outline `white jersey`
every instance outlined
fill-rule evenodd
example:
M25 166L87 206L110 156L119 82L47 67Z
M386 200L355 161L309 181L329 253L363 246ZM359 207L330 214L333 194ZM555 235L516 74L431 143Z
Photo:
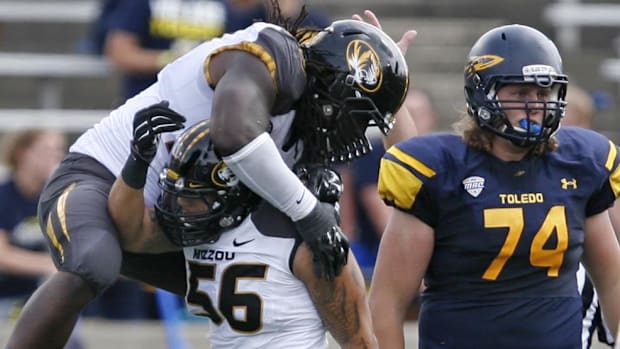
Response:
M134 114L139 110L163 100L170 101L170 107L186 118L186 127L211 117L211 109L214 90L208 83L204 72L206 63L211 54L227 49L246 50L263 60L272 73L279 93L275 101L278 107L274 111L272 121L271 135L286 163L291 167L294 162L294 151L284 153L281 149L290 128L294 114L291 109L294 100L300 96L305 80L301 58L296 60L294 55L300 55L295 39L280 27L265 23L256 23L246 29L205 42L165 67L158 75L158 81L148 88L129 100L80 136L74 144L70 147L70 151L85 154L97 160L118 177L129 154L132 135ZM150 167L145 188L145 202L147 206L153 206L159 194L157 182L160 173L169 158L169 153L165 143L172 143L183 130L162 134L156 155ZM299 63L292 67L291 61Z
M184 249L188 279L187 309L193 314L211 317L208 333L212 349L226 348L315 349L328 348L326 330L305 286L291 271L294 256L299 242L295 238L295 228L291 221L273 207L263 204L260 208L235 229L223 233L217 242Z

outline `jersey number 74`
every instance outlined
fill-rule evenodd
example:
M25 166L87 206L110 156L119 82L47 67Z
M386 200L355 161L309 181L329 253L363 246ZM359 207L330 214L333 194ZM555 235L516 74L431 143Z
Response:
M568 231L564 206L553 206L546 215L542 224L534 236L530 248L530 264L535 267L546 268L548 277L557 277L564 258L564 254L568 247ZM507 262L513 255L523 232L525 224L523 208L493 208L484 210L484 228L509 228L506 238L498 254L487 268L482 277L487 280L496 280ZM547 242L555 233L557 242L555 248L544 248Z

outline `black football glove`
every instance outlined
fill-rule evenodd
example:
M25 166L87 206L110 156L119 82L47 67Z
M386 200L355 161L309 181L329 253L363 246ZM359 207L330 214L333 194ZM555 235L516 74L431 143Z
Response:
M170 132L182 129L186 119L184 117L168 107L169 101L162 101L140 110L135 114L133 124L133 139L131 143L131 150L133 155L137 158L142 160L148 164L152 161L156 153L158 140L161 133Z
M313 254L313 264L315 273L319 278L323 277L327 280L332 280L339 275L348 261L349 245L348 240L339 227L338 201L342 192L342 182L340 176L333 170L320 166L306 166L296 169L299 177L313 194L320 200L310 214L295 223L296 229L309 247Z
M317 197L319 201L326 202L333 204L337 204L343 192L343 185L341 177L336 171L322 165L305 165L297 168L296 171L298 176L307 188Z
M154 157L157 150L157 142L161 133L175 131L183 128L185 118L168 107L169 101L162 101L157 103L136 112L133 123L133 138L130 145L130 154L121 172L121 176L127 185L135 189L142 189L146 182L147 173L149 165Z

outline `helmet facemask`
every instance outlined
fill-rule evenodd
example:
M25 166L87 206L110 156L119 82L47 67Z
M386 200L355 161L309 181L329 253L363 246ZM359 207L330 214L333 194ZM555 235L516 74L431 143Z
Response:
M307 162L313 163L330 162L346 162L366 154L372 149L369 141L365 135L365 131L371 123L370 118L380 114L371 99L364 97L333 97L354 93L351 86L340 87L342 92L327 93L327 89L320 88L321 83L314 83L311 92L300 102L298 110L300 119L305 119L304 132L310 134L304 141L304 148L306 152ZM310 117L304 117L302 113L308 113ZM391 128L392 124L385 126Z
M493 28L480 37L471 48L464 73L465 83L464 87L468 113L482 129L509 140L518 147L528 147L548 143L559 127L561 119L565 114L568 77L562 73L562 60L556 45L541 32L531 27L515 24ZM510 100L498 100L498 92L506 85L531 85L535 88L544 89L546 94L543 99L538 96L535 100L527 100L522 98ZM506 112L518 110L524 114L516 126L511 124ZM543 117L539 125L531 116L534 111L542 111Z
M216 242L221 234L239 225L258 205L260 198L244 185L217 155L209 136L208 120L199 123L187 129L177 139L171 151L171 159L167 167L163 169L159 179L160 195L155 206L156 218L163 231L173 244L184 247Z
M567 81L551 76L537 76L533 77L513 76L501 76L490 82L488 92L481 88L471 93L469 100L475 102L468 105L470 115L474 116L479 126L484 129L509 140L514 144L521 147L527 147L546 142L559 128L561 119L564 115L566 107L565 95L566 96ZM500 100L497 95L498 90L507 85L514 84L531 84L542 88L551 87L550 100ZM519 122L518 126L512 125L505 112L510 110L518 110L523 111L523 117ZM542 111L544 116L541 124L532 119L529 114L534 111Z
M296 116L293 126L291 137L285 148L289 147L298 140L302 140L304 149L303 160L307 163L347 162L368 153L372 149L365 133L368 126L377 126L383 134L387 134L395 124L393 115L401 106L408 88L408 69L404 58L395 43L384 33L372 25L358 21L346 20L337 22L301 43L306 64L307 84L304 94L296 106Z
M171 169L165 168L160 176L159 185L162 192L155 207L156 216L160 225L168 237L177 246L192 246L204 243L212 243L218 240L221 233L239 225L247 215L250 208L252 200L244 202L245 199L250 199L240 187L221 189L214 188L207 183L200 183L188 181L181 177L174 179L175 175L170 177ZM188 210L186 205L191 202L201 202L203 210Z

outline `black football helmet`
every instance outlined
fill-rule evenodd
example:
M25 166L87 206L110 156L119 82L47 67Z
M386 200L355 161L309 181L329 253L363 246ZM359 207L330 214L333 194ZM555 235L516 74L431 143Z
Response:
M208 119L186 129L176 141L172 149L169 165L162 171L159 181L161 193L155 206L156 219L172 243L179 246L192 246L216 241L222 232L238 226L255 208L259 201L259 197L246 187L217 155L215 151L209 135ZM180 202L184 199L201 199L207 206L209 210L198 212L185 212Z
M313 110L305 116L305 132L312 134L304 140L304 147L315 154L306 159L307 162L320 162L325 158L327 162L346 161L367 153L371 148L365 133L368 126L376 126L386 135L394 125L394 114L400 107L406 95L409 83L408 66L399 48L391 38L379 29L369 24L354 20L341 20L333 22L330 26L301 42L301 46L304 53L308 82L306 93ZM305 113L298 109L296 113Z
M473 117L479 126L511 141L518 146L526 147L547 141L558 129L566 107L567 76L563 74L561 57L555 44L541 32L528 26L514 24L494 28L480 37L471 49L464 73L466 102L469 115ZM527 101L522 108L510 108L524 110L526 117L520 121L518 127L511 125L504 112L507 108L504 104L519 101L498 100L497 91L506 84L531 84L551 88L552 96L551 101ZM530 110L543 110L545 115L541 125L529 119Z

